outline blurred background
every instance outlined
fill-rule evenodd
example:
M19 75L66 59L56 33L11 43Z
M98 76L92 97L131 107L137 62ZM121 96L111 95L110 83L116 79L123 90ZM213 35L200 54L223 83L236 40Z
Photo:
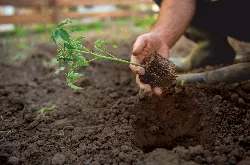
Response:
M53 45L50 39L50 32L62 21L69 20L73 20L76 22L69 26L80 26L86 29L82 34L74 34L77 36L82 35L87 36L89 40L100 39L117 40L122 40L133 43L132 42L135 36L148 30L152 25L156 19L159 8L150 0L140 0L136 1L132 0L94 0L90 1L84 0L41 0L37 1L29 0L0 0L0 52L1 61L18 61L23 59L39 49L41 44Z
M13 62L21 60L33 53L39 51L44 48L44 43L48 47L54 46L53 45L50 38L50 33L57 24L68 19L77 21L72 26L76 27L80 26L86 29L82 34L74 34L77 36L84 35L90 42L96 39L106 39L120 43L120 47L125 42L132 47L133 43L138 35L148 32L150 28L155 22L159 10L158 6L154 4L152 0L93 0L89 1L85 0L41 0L37 1L29 0L0 0L0 60ZM195 44L188 40L182 37L172 49L170 53L174 61L178 62L182 60L177 57L182 57L187 55ZM242 43L232 40L231 42L238 54L245 54L250 51L248 46L244 43Z

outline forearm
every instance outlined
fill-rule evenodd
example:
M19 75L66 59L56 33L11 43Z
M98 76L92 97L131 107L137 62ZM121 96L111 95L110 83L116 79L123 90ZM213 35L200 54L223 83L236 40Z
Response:
M194 0L163 0L161 6L160 12L157 20L155 24L151 30L151 32L159 34L163 40L163 42L166 42L169 48L171 48L177 40L178 40L188 27L191 21L195 11L196 1Z

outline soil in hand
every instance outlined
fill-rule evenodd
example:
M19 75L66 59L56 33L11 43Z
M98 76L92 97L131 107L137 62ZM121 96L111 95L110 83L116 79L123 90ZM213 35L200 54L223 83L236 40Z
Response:
M142 63L145 67L145 73L144 75L140 75L140 79L144 84L148 84L152 87L160 87L165 90L169 87L175 82L176 78L176 68L174 64L170 61L164 58L156 52L155 52L148 56L144 59Z

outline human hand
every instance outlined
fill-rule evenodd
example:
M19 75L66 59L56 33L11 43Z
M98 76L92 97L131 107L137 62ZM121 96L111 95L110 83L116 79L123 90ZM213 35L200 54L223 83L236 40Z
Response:
M169 52L169 48L167 44L168 43L164 41L162 36L155 33L149 33L139 36L134 44L131 58L131 62L139 64L141 64L141 63L145 57L152 54L152 53L156 51L157 52L166 59L168 59ZM137 74L136 77L136 82L141 90L146 93L149 93L153 92L157 95L161 95L162 93L162 91L160 87L153 87L153 88L148 84L144 84L140 81L139 76L139 75L143 75L145 74L145 70L143 67L132 65L130 65L130 69Z

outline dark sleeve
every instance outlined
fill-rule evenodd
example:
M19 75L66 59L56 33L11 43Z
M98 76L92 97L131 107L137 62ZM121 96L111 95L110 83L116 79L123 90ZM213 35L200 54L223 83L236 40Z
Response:
M159 7L161 4L162 0L154 0L154 1Z
M197 5L204 5L208 3L212 3L222 1L224 0L196 0ZM161 5L162 0L153 0L158 6L162 6Z

